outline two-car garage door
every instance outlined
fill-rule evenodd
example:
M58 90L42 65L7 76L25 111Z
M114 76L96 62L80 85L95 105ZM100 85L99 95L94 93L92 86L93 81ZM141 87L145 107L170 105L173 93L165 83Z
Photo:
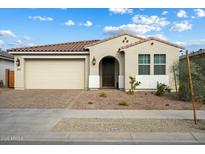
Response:
M25 85L26 89L84 89L85 81L85 64L84 60L76 59L70 60L72 59L27 59L25 62Z

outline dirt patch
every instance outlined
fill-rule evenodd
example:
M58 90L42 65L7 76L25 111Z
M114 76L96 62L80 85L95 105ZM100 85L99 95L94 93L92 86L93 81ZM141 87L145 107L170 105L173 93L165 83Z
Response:
M87 118L65 118L61 120L51 129L51 131L64 132L117 132L204 132L205 134L205 130L204 130L200 128L205 126L202 122L200 125L194 125L192 120L187 120L165 119L107 119ZM204 119L203 122L205 122Z

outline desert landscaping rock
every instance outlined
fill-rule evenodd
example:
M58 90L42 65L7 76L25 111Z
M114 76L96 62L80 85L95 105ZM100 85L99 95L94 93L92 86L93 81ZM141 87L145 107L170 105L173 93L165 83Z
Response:
M118 109L149 110L172 110L170 109L179 110L188 110L192 109L192 105L191 102L187 102L179 101L177 98L175 93L173 93L160 97L155 95L154 92L137 92L136 91L134 95L129 95L123 91L117 90L109 90L104 90L83 91L82 95L77 100L76 98L76 103L73 104L72 109ZM197 103L197 109L199 109L204 110L205 109L203 105L201 103ZM107 97L103 98L98 96L103 92L104 92L106 93ZM119 105L122 101L127 102L128 105ZM90 105L86 102L96 102L91 105Z
M87 118L64 118L58 122L51 130L51 131L58 132L205 132L202 128L204 128L205 127L204 120L201 120L200 125L194 125L192 120L164 119L107 119Z
M133 95L129 95L123 91L113 89L93 90L88 91L80 90L22 90L4 89L0 89L0 108L33 108L48 109L52 108L71 109L118 109L141 110L191 110L192 106L191 102L187 102L179 101L174 93L169 94L161 97L155 96L154 92L137 92ZM197 103L197 109L204 110L205 106L201 103ZM103 92L107 97L99 97ZM122 102L126 102L126 105L118 105Z

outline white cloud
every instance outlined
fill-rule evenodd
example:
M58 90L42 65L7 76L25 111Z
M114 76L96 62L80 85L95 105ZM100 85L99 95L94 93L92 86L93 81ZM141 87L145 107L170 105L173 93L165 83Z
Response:
M162 15L167 15L168 13L168 11L164 11L163 10Z
M148 35L147 37L154 37L164 40L169 40L163 35L165 34L156 34L152 35Z
M205 39L195 39L197 40L192 40L182 41L178 41L174 43L181 45L182 46L184 46L188 48L193 48L194 50L198 48L198 49L201 48L205 48Z
M32 20L43 21L53 21L53 19L54 18L50 17L36 16L29 16L28 18Z
M0 40L0 46L4 46L6 43L2 40Z
M108 26L104 27L104 32L106 33L113 34L117 34L125 32L136 34L144 34L148 32L153 30L157 30L156 27L150 26L150 25L130 24L126 24L128 25L114 26Z
M67 10L69 8L59 8L62 10Z
M108 10L112 13L117 14L132 14L133 13L133 9L125 8L111 8Z
M194 10L195 12L197 17L205 17L205 10L200 9L196 9Z
M182 10L179 10L179 12L177 14L178 17L181 18L187 18L188 17L186 11Z
M174 42L179 45L184 46L185 44L186 43L179 41Z
M15 43L17 45L22 45L23 44L22 40L16 40Z
M79 24L87 27L90 27L94 24L90 21L87 21L84 23Z
M31 40L31 37L29 36L23 36L23 39L26 40Z
M35 44L34 43L30 43L25 46L27 46L32 47L30 46L35 46Z
M65 22L65 25L68 26L74 26L75 24L75 22L71 20L69 20Z
M197 40L190 40L185 43L185 45L190 46L199 46L204 45L205 47L205 39L199 39Z
M136 15L132 17L132 19L133 23L137 24L150 25L155 26L153 27L158 27L160 30L160 28L165 26L171 23L165 19L167 18L161 18L157 16L152 16L140 15Z
M176 32L180 32L192 29L192 24L191 24L187 21L183 21L179 23L174 23L174 24L171 28L170 30Z
M9 30L0 30L0 36L12 37L15 38L16 37L14 33Z
M132 17L132 19L133 23L129 24L126 24L118 26L108 26L104 27L104 32L112 34L116 34L125 32L132 33L137 35L141 35L151 31L160 31L162 27L166 26L167 25L171 23L165 19L167 18L161 18L157 16L150 16L140 15L136 15Z

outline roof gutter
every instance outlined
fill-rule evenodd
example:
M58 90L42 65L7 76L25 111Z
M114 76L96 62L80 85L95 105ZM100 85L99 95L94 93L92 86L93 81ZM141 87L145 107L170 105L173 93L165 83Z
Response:
M86 51L82 52L20 52L10 51L9 53L13 55L87 55L90 53L88 52L84 52Z
M14 61L14 58L4 57L5 56L0 56L0 60L1 59L9 61Z

